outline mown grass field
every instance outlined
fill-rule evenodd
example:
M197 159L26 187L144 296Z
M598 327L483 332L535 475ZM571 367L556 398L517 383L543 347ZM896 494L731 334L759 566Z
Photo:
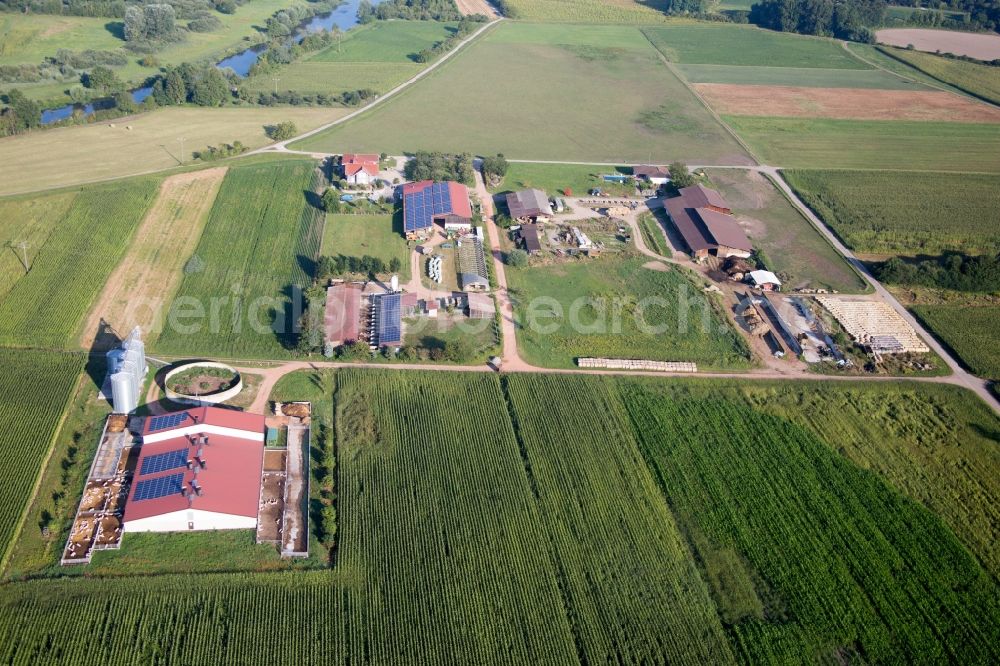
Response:
M381 21L352 29L346 34L339 45L332 46L310 57L308 61L351 62L391 62L396 63L415 62L412 57L419 52L445 39L455 32L458 23L450 22L393 20Z
M997 451L992 440L1000 422L972 393L926 384L792 383L525 375L453 374L351 370L338 372L331 385L337 440L338 554L331 571L15 582L0 589L0 656L10 663L123 664L145 661L234 664L293 658L305 662L526 664L530 663L782 663L863 657L877 663L935 657L960 663L996 661L997 651ZM283 382L283 390L318 398L310 370Z
M1000 173L1000 124L985 124L907 121L872 121L778 118L747 116L724 116L723 118L765 163L788 168L845 169L908 169L926 171L977 172Z
M62 354L45 352L0 349L0 418L4 424L0 437L0 539L0 562L5 562L14 542L14 537L26 505L30 502L42 463L50 449L64 411L83 368L84 358L78 354Z
M878 69L825 69L813 67L786 67L698 64L682 64L677 67L690 83L718 83L752 85L766 85L829 88L856 88L890 90L929 90L926 86Z
M328 214L325 225L320 253L325 256L343 255L360 257L366 255L380 258L387 264L396 257L405 268L409 266L410 254L409 247L401 231L401 222L396 221L392 215L372 215ZM404 271L404 282L409 272Z
M718 169L707 171L711 182L729 201L752 241L767 257L768 269L776 272L784 282L786 290L792 288L831 289L848 293L865 291L867 284L813 226L788 201L763 175L739 170Z
M487 154L502 152L511 159L550 159L585 161L643 161L658 153L701 163L750 162L739 145L709 114L682 82L673 75L635 28L564 25L542 27L526 24L504 23L398 96L350 122L294 144L294 148L323 151L366 150L396 154L422 149ZM447 122L430 110L439 108L447 100Z
M853 55L877 67L912 81L922 83L931 87L937 87L956 92L961 92L956 89L941 82L913 67L896 59L890 57L873 45L851 42L847 42L846 47Z
M49 225L49 234L44 240L36 233L40 244L31 249L35 256L28 255L30 270L10 286L0 303L0 344L30 347L63 348L74 345L72 338L89 307L123 254L148 207L155 197L159 182L149 177L113 184L89 187L78 191L67 208L60 197L54 203L44 198L41 207L42 226ZM32 209L26 198L17 198L15 207L19 210ZM18 230L10 226L6 231L12 241L20 241Z
M294 122L300 133L347 114L349 109L296 107L282 108L193 108L170 107L112 122L62 128L7 137L0 141L0 195L53 188L168 169L193 162L193 152L204 150L209 146L239 140L250 149L271 143L263 128L286 120ZM184 140L185 155L181 155L181 136Z
M1000 329L1000 306L987 306L917 305L911 309L922 322L930 328L931 332L958 355L963 364L976 374L982 377L995 380L1000 379L1000 345L997 340Z
M651 0L643 2L636 0L509 0L508 5L514 11L513 18L536 21L580 23L613 24L655 24L671 21L665 15L666 3L661 0Z
M866 253L915 255L920 254L939 254L948 249L974 253L994 253L1000 251L1000 228L996 223L996 212L1000 206L1000 176L963 174L898 172L789 170L784 173L787 181L804 201L854 250Z
M315 205L316 165L313 161L289 161L231 168L226 174L197 247L182 269L184 274L161 335L151 347L163 352L181 354L215 354L231 358L284 355L295 342L295 326L303 304L296 305L296 289L308 287L322 238L323 214Z
M256 544L254 530L218 530L187 533L130 533L122 540L121 549L95 552L92 561L86 568L87 575L96 577L123 576L139 574L154 575L174 573L204 573L216 571L254 571L261 572L292 569L322 568L322 563L312 558L282 558L273 544Z
M308 60L294 63L281 68L277 73L279 91L293 91L303 94L335 94L364 89L370 89L382 94L420 72L424 65L411 63L361 62L336 62ZM248 79L244 85L248 90L260 92L273 92L275 84L272 74Z
M844 69L870 69L870 66L856 59L833 40L764 30L749 26L718 24L701 24L642 28L643 32L650 41L665 57L674 62L688 64L740 65L799 68Z
M586 196L592 188L599 187L615 194L625 194L627 189L631 194L632 189L618 184L606 182L601 178L603 174L631 173L631 167L599 165L578 165L523 163L509 163L507 174L502 183L490 191L497 192L514 191L527 188L535 188L543 190L551 197L562 197L567 189L571 191L573 196Z
M275 90L274 77L278 78L277 89L305 94L334 94L364 89L385 93L418 73L427 66L414 60L417 53L445 39L455 32L456 23L442 23L431 21L391 20L360 26L347 32L340 43L270 73L247 80L243 86L251 91L266 92Z
M730 326L720 304L704 293L677 268L664 272L643 268L644 258L603 257L595 260L580 260L547 265L508 269L507 276L519 325L518 344L520 353L530 363L544 367L571 368L578 357L637 358L656 360L697 362L700 369L747 368L751 354L744 341Z
M47 56L54 56L57 50L71 46L75 50L118 50L124 42L105 26L110 22L107 18L37 14L4 13L0 19L0 65L19 64L38 64Z
M882 51L895 58L903 61L931 77L995 104L1000 104L1000 74L996 67L941 57L932 54L888 47L879 47Z

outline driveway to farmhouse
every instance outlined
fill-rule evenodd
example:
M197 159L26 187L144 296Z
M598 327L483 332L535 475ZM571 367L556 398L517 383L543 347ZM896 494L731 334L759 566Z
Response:
M515 319L513 305L509 296L499 232L494 217L493 197L485 186L481 170L482 160L475 160L475 191L481 202L483 220L487 230L497 283L496 298L500 312L503 349L502 353L503 369L513 371L525 371L535 369L519 356L516 340L517 323Z

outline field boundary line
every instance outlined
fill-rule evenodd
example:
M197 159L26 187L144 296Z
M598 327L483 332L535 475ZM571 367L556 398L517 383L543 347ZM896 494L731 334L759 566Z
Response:
M706 101L702 95L696 90L666 57L643 30L639 30L640 33L672 75L679 80L686 89L693 94L707 111L737 142L746 152L749 157L758 165L765 164L760 158L749 146L721 117Z
M979 95L956 84L945 81L937 76L926 71L900 58L876 44L875 48L881 53L894 60L918 71L934 80L957 90L963 95L985 104L991 107L1000 108L1000 104ZM955 94L955 92L932 84L925 84Z
M858 270L857 266L850 260L833 244L828 236L817 229L803 212L799 206L775 180L773 176L768 172L760 172L768 181L798 213L818 234L829 247L833 249L844 262L861 281L864 285L864 290L859 293L866 294L871 294L875 293L875 289L862 272ZM824 222L824 225L846 248L847 244L832 227Z
M873 45L879 52L907 67L915 70L936 81L946 85L938 85L938 83L922 81L888 69L851 50L847 41L841 41L841 45L849 54L867 64L902 80L921 85L943 92L968 97L992 106L993 104L967 92L956 86L948 84L916 67L884 51L877 45ZM944 86L952 86L950 89Z
M29 513L37 497L43 477L48 467L55 449L55 445L61 434L69 413L71 406L78 392L82 389L84 380L87 376L86 364L84 364L73 390L64 406L61 417L48 444L48 450L45 457L42 461L31 492L23 508L15 529L0 561L0 570L5 576L9 573L7 569L15 545L19 542Z
M413 76L377 98L370 104L339 118L289 139L271 144L245 153L251 155L269 152L283 152L289 144L311 137L367 113L387 100L391 99L434 71L460 53L465 51L467 46L493 27L505 21L502 16L492 21L488 22L450 50L436 61Z

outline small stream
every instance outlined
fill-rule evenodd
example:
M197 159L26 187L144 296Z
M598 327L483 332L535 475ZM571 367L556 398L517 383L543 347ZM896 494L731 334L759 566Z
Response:
M295 43L301 42L308 33L330 31L336 26L343 32L358 25L357 10L360 0L347 0L331 12L315 16L299 25L291 39ZM59 107L43 110L41 116L41 124L46 125L71 118L76 108L82 110L84 116L92 115L95 111L113 108L115 104L111 98L103 98L84 104L71 103ZM245 78L268 46L259 44L219 61L216 65L219 69L230 69L240 78ZM152 94L152 87L146 86L130 90L133 101L139 105ZM378 0L373 0L371 4L377 4Z

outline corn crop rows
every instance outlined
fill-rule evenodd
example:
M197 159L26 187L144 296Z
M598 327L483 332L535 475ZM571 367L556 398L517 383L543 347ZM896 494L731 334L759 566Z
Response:
M314 164L295 161L234 168L227 173L212 209L200 242L185 269L185 274L175 299L178 304L193 300L203 305L206 316L195 332L167 325L156 344L156 349L174 353L209 353L231 357L277 355L294 343L292 328L299 314L292 307L292 287L304 288L309 285L311 266L318 252L322 233L322 214L307 201L305 193L315 185Z
M794 390L776 386L512 374L418 373L353 369L337 372L334 398L337 459L338 545L332 571L32 581L0 585L0 663L23 664L459 663L463 664L680 663L997 663L1000 634L997 583L935 515L882 480L922 466L921 460L887 447L896 475L859 468L804 426L762 411L777 402L804 409ZM926 438L943 424L973 423L940 404L936 414L910 426ZM830 389L834 402L870 388ZM29 379L13 376L0 390L10 394ZM843 442L878 430L844 431ZM913 387L899 390L896 400L912 399ZM934 503L945 492L928 483ZM996 419L973 422L995 430Z
M76 332L82 318L120 259L157 191L158 183L151 179L136 179L124 183L86 188L76 197L65 216L55 227L41 248L31 248L35 255L30 264L30 271L18 280L0 303L0 345L65 348Z
M218 574L166 576L144 579L107 579L44 581L16 584L0 594L0 659L4 664L100 664L129 666L133 664L321 664L346 663L345 628L342 619L346 595L337 575L325 571L290 575L256 574Z
M996 380L1000 379L1000 345L997 338L1000 330L1000 307L995 306L929 305L914 306L914 312L929 326L934 334L939 337L960 356L962 362L974 372L983 377Z
M788 660L807 655L833 659L861 655L867 663L908 662L996 663L1000 641L1000 616L995 583L931 512L891 490L878 476L856 467L797 425L724 400L664 400L633 391L626 401L647 455L685 532L703 534L712 544L701 557L711 563L714 554L733 550L750 568L748 579L758 582L756 592L768 608L763 618L748 618L729 627L740 659L752 663Z
M792 170L785 173L787 180L809 206L814 210L856 251L878 253L934 254L949 250L960 250L972 253L994 253L1000 250L1000 232L995 225L983 225L982 220L995 219L1000 200L996 176L969 174L950 174L885 171L876 172Z
M583 661L587 663L727 663L733 659L707 589L702 582L675 523L639 452L623 407L610 382L588 381L568 377L511 375L507 382L526 459L561 580L561 586Z
M367 661L374 663L560 664L573 661L574 650L538 514L532 498L498 382L494 376L443 376L436 374L349 372L338 372L337 415L341 552L337 566L363 577L350 604L352 615L346 619L352 651L365 652ZM344 429L367 420L358 410L369 410L374 417L374 436L355 438Z
M25 506L30 501L33 487L40 472L40 467L83 366L83 358L79 355L25 351L0 350L0 423L4 424L0 430L0 545L0 557L6 551Z

